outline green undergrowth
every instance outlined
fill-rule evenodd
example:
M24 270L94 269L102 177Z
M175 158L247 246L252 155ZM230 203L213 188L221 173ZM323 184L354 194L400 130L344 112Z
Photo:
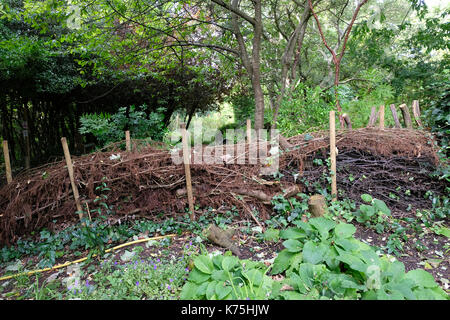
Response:
M264 263L238 259L229 255L200 255L195 258L193 271L189 275L188 282L184 285L181 295L182 299L325 299L380 299L385 300L448 299L448 295L435 281L431 274L421 269L405 272L404 264L396 260L391 260L385 255L376 251L370 246L354 238L356 229L353 225L341 222L337 223L327 217L311 218L307 223L300 220L292 221L295 226L280 231L279 236L283 241L284 249L279 252L272 265L268 267ZM281 275L280 280L275 280L274 275Z
M46 299L325 299L447 299L448 295L437 284L431 274L421 269L405 272L405 266L390 255L402 256L407 233L420 237L432 231L436 236L450 237L444 221L449 217L448 198L427 194L428 199L432 202L432 209L420 210L407 217L395 219L384 202L367 194L361 196L363 203L359 205L348 199L332 202L329 195L325 193L328 209L323 217L313 219L308 211L308 195L301 193L289 199L279 196L272 198L273 216L264 222L267 229L263 232L250 221L240 221L240 231L260 242L282 242L284 248L278 252L276 258L265 262L239 259L228 252L224 254L208 254L202 243L203 231L211 222L224 229L231 227L240 214L235 208L221 214L212 208L204 209L196 221L190 221L188 213L166 219L162 213L153 220L136 220L114 225L108 223L108 217L114 214L114 210L107 205L107 196L101 196L91 212L95 217L57 232L42 230L32 238L18 240L15 246L1 248L1 266L7 276L34 269L54 266L57 262L88 255L87 262L64 281L40 283L39 275L14 277L17 297L3 295L7 298ZM203 248L201 255L195 249L196 256L192 259L185 254L179 257L166 253L156 257L139 257L141 246L121 254L119 264L111 253L105 253L106 249L118 244L156 235L177 234L181 236L185 230L191 232ZM353 224L363 226L387 237L386 245L380 247L372 246L355 239L356 228ZM105 195L109 189L105 185L101 185L98 190ZM170 238L158 242L162 247L170 244ZM260 219L259 212L254 212L255 218ZM30 255L36 259L22 259ZM446 255L450 249L442 248ZM186 250L194 248L190 243ZM426 246L416 249L427 250Z
M176 255L167 248L170 243L162 241L149 241L144 245L148 248L153 248L150 254L143 254L144 246L136 246L132 249L123 249L118 254L106 253L100 261L83 262L78 264L71 265L66 268L53 271L54 272L41 280L42 274L29 275L21 275L15 278L3 282L0 286L0 297L19 300L25 299L42 300L158 300L168 300L179 299L180 292L189 272L188 265L190 255L198 251L197 247L191 243L184 246L180 254ZM14 283L13 289L10 285L10 281Z
M91 221L87 220L83 221L87 225L83 226L81 222L57 232L51 232L46 229L40 231L34 238L19 239L14 246L3 246L0 251L0 257L3 264L29 256L38 256L37 268L53 267L58 259L70 255L78 257L86 254L82 251L89 250L90 255L103 253L108 247L129 241L135 240L140 236L151 237L155 235L180 234L187 231L200 235L202 230L209 224L213 222L222 226L231 222L238 213L234 209L222 214L216 214L213 209L209 208L195 221L191 221L188 214L173 217L162 220L163 214L156 217L160 222L149 220L139 220L113 225L102 223L101 219ZM13 272L15 268L11 267L7 271Z

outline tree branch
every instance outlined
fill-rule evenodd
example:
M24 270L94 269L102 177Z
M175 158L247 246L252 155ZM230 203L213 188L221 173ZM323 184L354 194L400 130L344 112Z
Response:
M226 3L222 0L211 0L211 1L224 8L239 16L254 26L256 25L256 20L237 8L237 6Z

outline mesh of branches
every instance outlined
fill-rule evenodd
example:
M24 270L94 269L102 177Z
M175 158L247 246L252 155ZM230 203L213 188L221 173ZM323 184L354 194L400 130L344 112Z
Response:
M169 148L161 143L133 139L133 152L123 152L124 142L117 142L98 152L72 158L76 183L78 187L82 203L87 203L92 209L100 204L94 200L101 195L97 189L104 181L110 190L106 192L108 206L115 213L107 219L115 221L137 216L151 219L162 212L166 217L184 214L188 205L185 189L185 174L183 164L175 164ZM408 189L416 200L406 199L405 203L412 203L420 207L424 192L431 189L444 190L443 184L428 176L438 163L432 136L428 133L416 130L366 128L352 131L338 131L336 140L339 151L338 160L338 188L356 201L361 193L370 193L375 197L391 202L388 193L399 186L404 190ZM242 216L250 216L255 219L254 213L258 211L261 221L270 218L272 211L271 200L274 195L296 196L299 192L312 192L303 181L318 181L320 176L327 173L327 165L317 166L311 164L312 160L318 158L325 160L328 156L329 142L328 133L324 131L291 137L287 140L293 147L280 153L278 172L283 173L281 178L271 175L260 175L264 163L250 164L223 163L203 164L191 164L191 172L195 202L200 208L212 207L219 208L236 206ZM65 162L59 161L29 171L15 177L12 183L0 188L0 243L12 244L20 237L45 227L51 230L59 222L77 221L78 217ZM349 173L358 181L349 183ZM249 153L249 146L245 144L245 154ZM293 179L296 173L304 179ZM119 153L120 159L112 158ZM193 147L191 157L195 156Z

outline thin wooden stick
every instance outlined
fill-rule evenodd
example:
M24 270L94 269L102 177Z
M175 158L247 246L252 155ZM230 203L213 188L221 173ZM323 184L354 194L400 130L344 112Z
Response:
M412 109L414 117L416 122L419 127L422 127L422 124L420 118L420 113L419 102L418 100L414 100L412 104Z
M90 221L92 221L89 208L88 203L89 202L83 202L85 203L88 215Z
M74 176L73 166L66 138L62 136L61 141L63 147L64 153L64 154L68 170L72 188L75 201L80 220L82 220L83 216L83 212L82 207L80 202L78 189L75 183Z
M395 104L391 104L390 107L390 109L392 113L395 124L395 128L402 128L402 127L399 120L398 115L396 111L396 109Z
M336 146L335 125L335 111L330 111L330 119L329 117L330 125L330 147L331 169L332 173L331 178L332 179L331 186L332 200L335 201L337 200L337 193L336 172Z
M190 154L188 144L188 138L187 134L186 125L185 123L181 123L180 125L182 133L183 156L184 166L185 167L186 183L188 199L190 214L190 218L191 220L195 220L194 202L193 197L192 185L191 181L190 162Z
M12 174L10 160L8 144L7 140L3 140L3 147L4 157L6 169L6 174L7 182L9 185L12 181Z
M130 135L130 131L126 130L128 131L125 131L126 143L126 149L128 152L131 151L131 146Z
M384 129L385 107L386 106L382 105L379 108L379 127L380 129Z

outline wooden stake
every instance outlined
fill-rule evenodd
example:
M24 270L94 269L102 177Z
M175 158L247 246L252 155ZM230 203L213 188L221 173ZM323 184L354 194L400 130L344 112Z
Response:
M130 133L129 131L125 131L126 143L126 149L128 152L131 151L131 144L130 137Z
M12 174L10 160L8 144L7 140L3 140L3 147L4 157L6 169L6 174L7 182L9 185L12 181Z
M368 124L368 127L373 127L375 124L378 117L377 111L375 106L374 105L371 109L371 113Z
M80 202L78 189L75 183L74 176L73 166L66 138L62 136L61 141L63 147L64 153L64 154L68 170L72 188L75 200L76 205L80 220L82 220L83 216L83 212L82 207Z
M348 114L344 113L342 116L343 119L346 125L349 130L352 130L352 125L349 117Z
M30 169L31 150L30 145L29 133L28 126L28 121L26 120L27 121L23 121L22 126L23 124L23 135L25 142L25 169ZM25 111L25 115L27 118L27 114Z
M399 107L402 113L405 124L408 129L412 129L412 123L410 113L408 108L406 104L403 104L399 106Z
M247 143L250 144L251 142L251 120L249 119L247 119Z
M412 109L414 117L416 122L419 127L422 127L422 124L420 118L420 113L419 102L418 100L414 100L412 104Z
M323 195L315 194L317 195L312 195L308 200L308 206L309 210L313 217L319 217L324 215L327 209L327 207L325 202L325 198Z
M194 204L192 186L191 180L190 163L190 154L188 144L188 138L187 134L186 125L185 123L181 123L180 125L182 133L183 156L184 165L185 167L186 185L187 189L188 199L190 214L190 218L191 220L195 220Z
M332 200L335 201L337 200L337 193L336 172L336 147L335 126L335 111L330 111L330 119L329 117L330 125L330 147L331 169L332 173L331 178L332 179L331 186Z
M402 128L402 127L399 120L398 115L396 111L396 109L395 104L391 104L390 107L390 109L392 113L395 124L395 128Z
M384 125L385 111L385 106L383 105L382 104L379 108L379 127L380 129L384 129Z

